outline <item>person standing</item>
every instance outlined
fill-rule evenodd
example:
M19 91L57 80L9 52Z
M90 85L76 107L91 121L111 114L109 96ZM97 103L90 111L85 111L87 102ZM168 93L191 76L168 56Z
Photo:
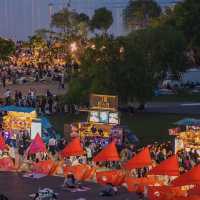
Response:
M49 150L53 156L54 154L55 156L56 151L56 147L57 143L55 138L53 137L52 136L49 140L48 147L49 145Z
M4 94L6 101L6 105L9 105L10 103L11 96L11 92L10 89L7 89L5 93Z

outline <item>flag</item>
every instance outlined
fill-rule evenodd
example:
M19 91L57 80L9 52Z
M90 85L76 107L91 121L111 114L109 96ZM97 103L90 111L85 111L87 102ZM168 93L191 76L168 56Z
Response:
M93 159L94 162L98 162L111 161L119 161L120 159L119 155L117 151L117 149L114 142L112 142L109 144L96 155Z
M178 161L176 155L174 155L172 156L166 160L165 160L155 167L148 173L151 175L162 175L175 176L179 176L180 174L179 170L179 166Z
M152 164L152 162L150 154L149 148L145 147L147 148L145 148L140 152L134 156L131 160L127 161L124 165L124 168L131 170L131 169L138 168L142 168L146 166L148 166Z

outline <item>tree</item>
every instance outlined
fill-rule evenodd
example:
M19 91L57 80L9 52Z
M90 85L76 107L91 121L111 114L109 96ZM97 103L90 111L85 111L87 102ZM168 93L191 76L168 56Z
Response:
M189 61L193 61L193 65L196 64L200 64L200 14L199 16L200 10L200 1L192 0L185 0L176 4L174 8L172 9L167 9L167 12L164 12L159 18L154 21L153 26L169 28L172 27L178 30L178 31L182 31L187 41L187 48Z
M105 7L101 7L103 8L96 9L94 14L91 20L90 25L91 30L95 30L96 29L101 31L105 34L112 24L113 23L113 19L112 12L106 8Z
M128 27L135 28L142 28L146 27L149 23L151 19L158 17L161 13L161 9L157 2L153 0L137 0L133 1L129 1L129 3L127 6L124 11L124 15L125 23Z
M0 37L0 60L5 61L3 60L7 60L9 56L13 54L15 51L15 43L13 41L5 39Z
M84 35L84 37L87 33L89 28L89 18L86 14L82 13L80 13L80 14L74 11L71 11L66 8L65 8L60 11L56 13L52 16L51 25L51 26L61 30L64 34L68 36L77 35Z
M98 36L90 41L93 46L88 48L83 55L81 61L81 71L72 79L71 86L69 89L69 95L76 96L76 100L79 93L79 101L81 98L85 98L92 92L106 94L111 94L118 95L121 102L126 102L136 100L143 104L152 98L153 91L159 82L163 78L163 74L169 69L178 74L179 72L184 70L184 62L185 42L182 33L172 29L150 28L135 31L127 36L126 37L114 38L110 36Z
M79 99L79 102L84 102L84 99L88 99L89 94L93 92L97 93L108 94L118 94L117 81L119 80L118 73L118 67L122 62L120 58L120 53L119 48L120 50L121 45L120 41L115 40L114 38L107 35L103 36L98 36L95 38L91 39L90 43L93 44L92 47L88 47L82 57L81 62L81 67L80 65L81 70L76 76L72 78L69 89L69 95L70 99L74 99L75 100ZM76 92L77 89L80 92Z
M185 45L185 41L182 33L172 29L165 29L155 28L157 29L147 28L149 29L139 30L132 33L128 36L127 41L125 48L125 54L124 65L122 65L127 67L122 69L121 75L122 79L121 83L126 85L119 87L122 88L128 88L128 90L122 90L124 96L128 96L132 99L136 98L139 102L143 103L152 98L153 91L159 82L163 77L163 73L170 69L177 74L185 69L184 60Z

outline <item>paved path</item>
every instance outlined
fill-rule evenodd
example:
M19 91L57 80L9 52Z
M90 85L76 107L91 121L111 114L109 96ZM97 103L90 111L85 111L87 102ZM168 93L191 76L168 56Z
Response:
M63 182L63 178L57 177L45 177L38 180L26 178L23 178L21 174L14 173L0 172L0 193L2 193L7 196L9 200L30 200L29 194L31 194L37 192L38 188L45 188L45 187L53 189L55 192L59 193L58 198L58 200L77 200L81 198L83 198L87 200L109 200L107 199L114 200L138 200L137 196L133 193L128 193L125 189L121 190L117 196L113 197L99 197L98 195L99 191L103 188L101 186L93 183L83 183L87 186L91 188L91 190L86 192L80 192L72 193L67 191L63 191L60 186L61 186Z
M148 103L146 106L146 112L150 112L167 113L184 114L200 114L200 102L166 102L163 103L159 102L151 102L153 103Z
M65 94L67 91L67 87L64 89L58 89L58 82L53 81L55 82L51 82L35 83L37 82L32 83L28 83L21 85L18 84L14 85L9 85L4 88L1 85L0 88L0 98L3 98L4 96L4 94L7 88L9 88L11 91L12 97L14 94L16 89L22 91L23 94L27 94L30 88L36 90L37 95L42 95L46 94L47 89L48 89L54 94L58 95Z

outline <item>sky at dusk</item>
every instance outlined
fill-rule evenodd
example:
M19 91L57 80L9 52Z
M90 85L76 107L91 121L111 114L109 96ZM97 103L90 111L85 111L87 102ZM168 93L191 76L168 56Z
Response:
M42 28L48 28L50 20L49 4L53 3L52 12L53 13L57 11L66 5L69 0L0 0L0 36L2 36L16 40L21 40L27 39L27 37L33 34L35 30ZM123 24L122 15L123 10L127 4L128 0L71 0L71 9L75 9L79 12L84 12L90 16L91 16L96 8L105 6L113 12L114 22L110 30L110 32L116 35L123 34L125 31ZM174 2L177 0L158 0L163 6L170 2Z

